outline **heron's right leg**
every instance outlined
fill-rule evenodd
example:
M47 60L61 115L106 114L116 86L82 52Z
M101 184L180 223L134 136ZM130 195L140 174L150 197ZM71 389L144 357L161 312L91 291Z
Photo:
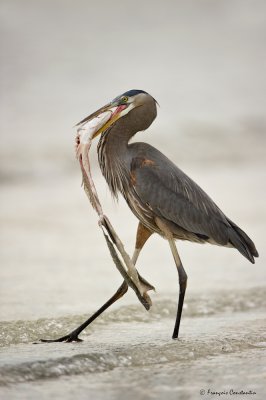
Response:
M69 334L64 336L57 339L41 339L40 342L64 342L83 341L77 336L89 325L108 308L124 295L128 289L128 284L124 281L113 296L89 318L77 328ZM135 250L132 259L133 264L135 265L139 256L141 250L148 239L151 235L153 233L146 228L140 223L139 223L137 231ZM142 278L139 274L139 279L145 284L150 285Z
M173 339L177 339L178 338L179 330L181 319L185 295L187 284L187 275L185 270L183 266L179 255L173 238L169 238L168 240L174 258L178 273L179 277L179 297L178 306L175 325L172 337Z
M179 279L179 295L178 306L175 325L172 337L174 339L178 339L179 330L181 319L183 307L187 284L187 275L185 270L183 266L175 244L173 235L167 221L157 218L155 219L157 225L161 230L164 234L165 238L168 240L175 263L177 268Z

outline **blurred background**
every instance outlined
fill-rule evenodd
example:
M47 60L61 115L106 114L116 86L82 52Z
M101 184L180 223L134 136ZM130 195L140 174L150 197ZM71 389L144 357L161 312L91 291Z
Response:
M235 251L216 247L181 243L179 247L189 276L190 291L253 286L266 280L263 266L265 209L265 135L266 7L264 1L234 0L141 1L35 0L1 0L1 87L0 110L1 146L0 160L1 170L1 318L7 320L87 311L98 305L110 295L121 280L111 260L97 224L97 219L81 187L80 171L74 153L75 123L124 91L131 89L144 89L159 101L158 118L147 132L138 134L136 140L147 141L162 151L204 188L228 216L243 228L255 241L262 258L253 267ZM178 286L176 273L168 246L159 238L153 237L145 248L139 264L142 274L156 286L158 293L176 292ZM104 207L125 244L128 252L133 251L137 222L121 198L119 205L113 202L98 167L95 147L93 161L95 181ZM134 294L129 294L126 301L135 302Z
M265 360L262 356L265 345L265 233L266 211L265 193L266 171L266 4L264 0L122 0L0 0L0 33L1 47L0 78L0 182L1 186L0 209L0 345L1 349L0 384L13 383L11 387L1 387L5 399L88 399L88 392L94 400L147 399L195 399L201 388L255 390L256 400L265 399ZM81 186L81 174L74 153L75 123L128 89L141 89L150 93L159 103L158 117L147 132L138 133L135 140L148 142L162 151L199 184L213 199L229 218L247 232L257 245L260 257L253 266L235 250L215 246L178 243L179 252L189 278L181 327L181 341L170 341L176 310L178 278L169 247L160 237L152 236L137 262L142 275L158 290L151 294L154 305L149 313L141 308L132 290L83 334L84 344L37 346L31 343L42 337L58 337L77 326L112 295L122 280L112 261L97 223L97 218ZM94 179L104 209L129 252L133 252L137 222L122 198L117 205L113 200L97 166L96 143L91 151Z

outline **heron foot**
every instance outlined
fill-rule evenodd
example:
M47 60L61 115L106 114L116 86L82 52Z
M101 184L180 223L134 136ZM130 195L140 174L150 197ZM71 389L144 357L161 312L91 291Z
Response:
M40 339L40 341L38 342L45 343L51 343L62 342L66 343L75 342L80 342L84 341L77 336L79 335L74 332L71 333L65 336L61 337L57 339Z

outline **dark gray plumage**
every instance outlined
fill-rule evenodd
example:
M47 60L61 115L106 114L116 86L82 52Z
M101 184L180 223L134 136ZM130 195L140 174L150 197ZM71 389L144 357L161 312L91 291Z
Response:
M155 232L160 234L168 240L173 254L179 275L180 292L177 315L173 338L178 338L179 328L187 281L187 277L173 240L178 239L201 243L208 243L235 248L252 263L254 263L254 257L258 257L258 253L252 240L234 223L228 218L224 214L202 189L163 154L153 147L145 143L137 143L129 144L130 139L139 131L146 130L157 116L156 100L146 92L133 90L115 98L115 104L134 104L133 108L106 130L102 134L98 147L98 155L100 167L113 195L117 198L118 192L122 193L132 211L140 221L133 260L135 263L141 249L149 236Z
M161 153L153 147L143 143L137 143L130 146L131 153L137 155L132 158L131 168L132 172L135 176L135 192L142 204L142 207L146 207L150 222L155 214L166 222L176 239L187 240L202 243L208 242L214 244L225 246L234 247L238 250L250 261L254 264L254 257L258 255L253 243L243 231L235 224L227 218L211 199L202 189L183 172ZM145 222L141 215L137 215L140 220L145 224ZM151 160L148 163L144 161L146 159ZM156 226L153 225L153 229L157 231Z
M131 209L137 217L147 228L164 236L164 234L157 225L155 221L155 216L163 219L176 239L187 240L202 243L206 242L223 246L235 247L250 261L254 264L254 259L258 254L253 243L245 233L226 217L223 213L205 192L192 180L162 153L155 148L145 143L139 143L127 144L132 136L138 131L147 129L156 116L156 104L154 99L145 92L141 92L146 101L141 107L135 108L125 116L117 121L112 127L102 134L98 147L99 161L102 171L113 194L117 197L118 191L122 193Z
M137 143L129 144L130 139L139 131L146 130L157 116L156 100L143 90L131 90L117 97L111 102L81 121L80 126L107 111L112 113L109 122L92 137L102 132L98 147L98 156L100 167L112 193L116 197L121 192L132 211L139 220L135 249L132 260L135 264L142 248L153 232L160 234L168 240L175 262L179 277L179 295L177 315L173 335L173 339L178 337L181 318L187 282L187 277L175 245L174 239L185 240L201 243L208 243L235 248L253 264L254 257L258 257L258 253L252 240L233 222L228 218L224 214L204 191L161 152L146 143ZM79 327L69 334L58 339L45 341L80 341L78 335L84 329L113 303L124 295L128 288L124 281L115 294L97 311ZM139 276L140 280L150 289L149 284Z

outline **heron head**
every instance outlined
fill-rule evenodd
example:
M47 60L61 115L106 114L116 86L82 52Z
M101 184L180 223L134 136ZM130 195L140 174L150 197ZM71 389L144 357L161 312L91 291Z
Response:
M115 98L109 103L99 109L81 121L76 125L81 130L90 123L93 127L92 138L94 138L106 130L121 118L127 116L133 109L139 108L139 112L141 106L143 109L143 114L147 120L148 112L146 111L150 111L149 115L151 119L147 127L149 126L156 116L156 100L146 92L141 90L137 90L133 89L135 90L130 90L120 95ZM136 122L142 118L137 118ZM146 129L146 127L143 129L138 129L141 130Z

